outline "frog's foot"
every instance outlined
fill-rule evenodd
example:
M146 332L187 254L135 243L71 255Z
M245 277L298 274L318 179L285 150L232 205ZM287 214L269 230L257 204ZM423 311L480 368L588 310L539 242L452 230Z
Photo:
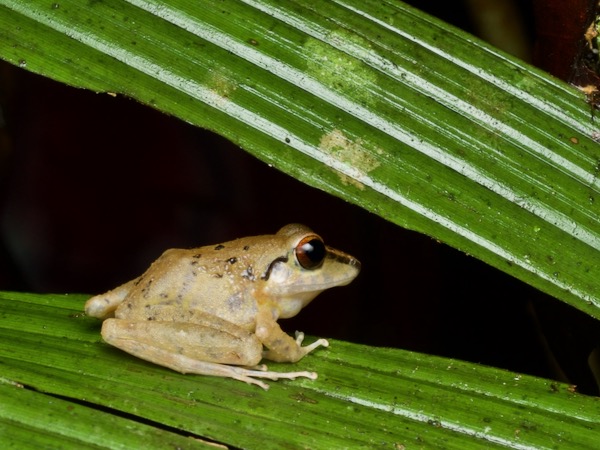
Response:
M224 366L234 371L236 376L230 375L224 375L250 384L254 384L259 386L266 390L269 390L269 385L255 378L263 378L275 381L282 379L288 379L293 380L301 377L313 380L317 379L318 375L316 372L303 371L293 372L281 372L253 370L240 367L230 366Z
M318 375L314 372L303 371L293 372L276 372L267 370L267 366L263 364L250 368L199 361L184 357L180 355L178 359L179 367L170 367L180 372L196 374L219 376L230 378L250 384L256 385L266 390L269 390L269 385L256 378L262 378L275 381L281 379L289 379L293 380L300 377L308 378L312 380L316 379Z
M184 373L192 373L217 376L230 378L250 384L257 385L265 390L269 390L269 385L258 378L261 378L275 381L281 379L288 379L293 380L300 377L308 378L314 380L318 377L317 373L305 371L291 372L280 372L268 371L266 365L261 365L257 366L258 370L243 367L233 366L190 360L185 363L186 368L182 370L174 369Z
M311 344L301 348L304 350L304 354L307 354L319 347L329 347L329 342L325 339L321 338ZM305 336L303 332L297 331L295 332L296 342L300 348Z
M266 365L262 365L256 366L259 370L235 366L199 361L184 357L179 354L178 361L178 367L170 366L175 370L184 373L218 376L230 378L250 384L256 385L266 390L269 390L269 385L256 378L261 378L275 381L281 379L289 379L293 380L300 377L308 378L314 381L317 377L317 373L305 371L291 372L280 372L268 371Z

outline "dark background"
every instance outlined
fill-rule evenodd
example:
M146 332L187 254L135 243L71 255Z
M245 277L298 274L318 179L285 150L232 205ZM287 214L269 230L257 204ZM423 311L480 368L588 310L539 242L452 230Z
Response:
M288 222L301 222L312 227L331 245L355 255L363 264L363 272L352 285L325 292L297 317L281 323L285 330L301 329L310 334L374 345L404 348L479 362L521 372L561 379L568 375L581 391L595 393L595 383L586 365L587 354L598 344L598 325L574 310L507 275L430 238L397 227L357 207L302 184L251 157L222 138L159 113L131 100L70 88L0 62L0 290L100 293L140 274L165 248L207 245L247 235L272 233ZM516 10L494 28L482 23L484 1L430 2L429 12L466 30L478 34L530 61L534 54L539 65L551 69L553 64L570 77L573 61L557 63L547 36L540 40L546 29L534 3L514 2Z

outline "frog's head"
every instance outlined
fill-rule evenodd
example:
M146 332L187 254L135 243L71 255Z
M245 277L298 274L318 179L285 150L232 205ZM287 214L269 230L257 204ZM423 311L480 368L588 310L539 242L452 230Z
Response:
M291 224L281 228L275 236L279 253L271 253L274 258L266 262L266 268L260 279L265 283L264 292L277 303L278 316L282 318L293 317L305 306L321 292L332 287L348 285L358 274L361 266L359 261L350 255L325 245L321 237L305 226L297 224Z

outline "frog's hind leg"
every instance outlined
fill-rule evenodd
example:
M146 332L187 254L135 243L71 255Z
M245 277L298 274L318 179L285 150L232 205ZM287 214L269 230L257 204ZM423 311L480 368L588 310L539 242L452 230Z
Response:
M132 321L116 319L108 319L103 322L102 335L106 342L137 357L169 368L179 372L226 377L231 378L268 389L269 385L255 378L263 378L272 380L283 379L294 379L300 377L316 379L316 373L306 371L282 373L263 370L267 367L257 365L262 357L262 344L254 335L241 328L232 325L229 329L224 330L191 323L152 321Z

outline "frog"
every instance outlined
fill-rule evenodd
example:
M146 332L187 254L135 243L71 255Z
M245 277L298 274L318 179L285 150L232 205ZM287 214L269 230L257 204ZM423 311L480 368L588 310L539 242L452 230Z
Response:
M295 316L320 293L330 288L349 284L360 272L361 264L355 257L326 245L321 237L304 224L288 224L274 234L241 238L219 244L187 249L168 249L140 276L103 294L92 297L85 304L85 315L103 320L100 333L105 342L141 359L183 373L225 377L268 389L269 385L262 380L295 379L301 377L315 380L318 373L307 371L278 372L269 370L262 360L295 363L317 348L329 346L328 339L320 338L303 347L304 333L296 331L294 338L282 330L277 320Z

